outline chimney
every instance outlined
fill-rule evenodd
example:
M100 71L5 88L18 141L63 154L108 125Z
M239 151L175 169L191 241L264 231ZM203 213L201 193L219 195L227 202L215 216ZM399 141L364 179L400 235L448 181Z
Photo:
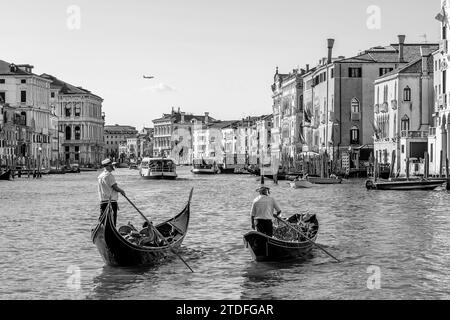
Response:
M332 63L332 52L335 40L333 39L327 39L328 51L328 57L327 62L328 64Z
M300 74L303 75L306 73L305 69L300 69Z
M178 113L180 113L180 107L178 107Z
M404 49L405 37L406 39L405 35L398 35L399 45L399 63L401 63L405 62L404 59Z
M209 112L205 112L205 124L208 124L209 122Z
M422 74L424 75L428 75L429 72L428 67L428 58L426 50L421 46L420 48L420 52L422 59Z
M306 72L309 72L309 64L306 64Z
M185 112L181 112L181 123L184 123L185 121Z
M172 107L171 115L172 114L173 116L174 112L174 107Z

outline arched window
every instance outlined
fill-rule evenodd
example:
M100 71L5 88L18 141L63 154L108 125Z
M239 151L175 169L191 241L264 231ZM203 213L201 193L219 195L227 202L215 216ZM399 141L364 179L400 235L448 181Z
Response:
M354 113L359 113L360 111L360 104L358 99L357 98L353 98L351 101L351 112Z
M66 106L65 111L65 115L66 117L70 117L71 115L71 108L70 106Z
M406 115L404 115L401 120L401 130L404 131L409 131L410 124L409 117Z
M411 90L408 85L404 90L403 100L406 101L411 101Z
M75 140L80 140L81 134L81 130L79 126L76 126L75 129L74 133L75 135Z
M70 126L66 126L65 134L66 140L71 140L71 130Z
M350 143L353 144L359 144L359 128L357 126L353 126L350 131Z

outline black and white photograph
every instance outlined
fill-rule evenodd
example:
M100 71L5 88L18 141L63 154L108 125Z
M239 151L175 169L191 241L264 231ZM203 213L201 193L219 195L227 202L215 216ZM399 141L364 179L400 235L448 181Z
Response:
M181 319L245 317L275 319L281 315L277 301L346 300L448 300L450 296L450 176L450 86L447 79L450 55L450 0L356 0L340 1L278 0L208 0L69 0L0 0L0 300L139 301L177 301L164 309L167 314Z

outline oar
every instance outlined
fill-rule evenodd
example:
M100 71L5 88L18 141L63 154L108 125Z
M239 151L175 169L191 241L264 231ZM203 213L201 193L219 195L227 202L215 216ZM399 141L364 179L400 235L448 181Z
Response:
M287 226L301 235L305 238L310 242L326 253L338 262L340 262L339 260L332 255L319 245L310 239L304 234L300 231L296 229L290 225L285 221L276 215L273 216L275 217L282 222L287 225Z
M134 204L126 195L123 195L128 201L138 212L146 221L148 223L149 227L152 227L154 231L160 239L161 239L168 245L169 245L166 240L165 238L157 229L146 217ZM189 268L191 272L194 272L190 266L187 263L173 248L169 247L172 252L177 255L184 264Z

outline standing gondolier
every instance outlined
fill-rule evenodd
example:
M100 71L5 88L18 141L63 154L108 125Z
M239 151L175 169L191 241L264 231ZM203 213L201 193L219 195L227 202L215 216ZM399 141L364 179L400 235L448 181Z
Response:
M252 229L256 229L257 231L265 234L272 238L273 235L273 225L274 209L276 212L277 217L281 214L281 210L275 199L269 196L270 192L270 188L263 185L255 191L261 193L253 202L251 210L251 219Z
M125 196L125 191L117 186L115 178L112 173L114 170L114 164L109 158L102 161L102 166L104 167L104 171L98 176L98 190L100 201L100 217L108 206L109 201L111 201L111 205L114 213L114 225L116 225L118 206L118 192Z

